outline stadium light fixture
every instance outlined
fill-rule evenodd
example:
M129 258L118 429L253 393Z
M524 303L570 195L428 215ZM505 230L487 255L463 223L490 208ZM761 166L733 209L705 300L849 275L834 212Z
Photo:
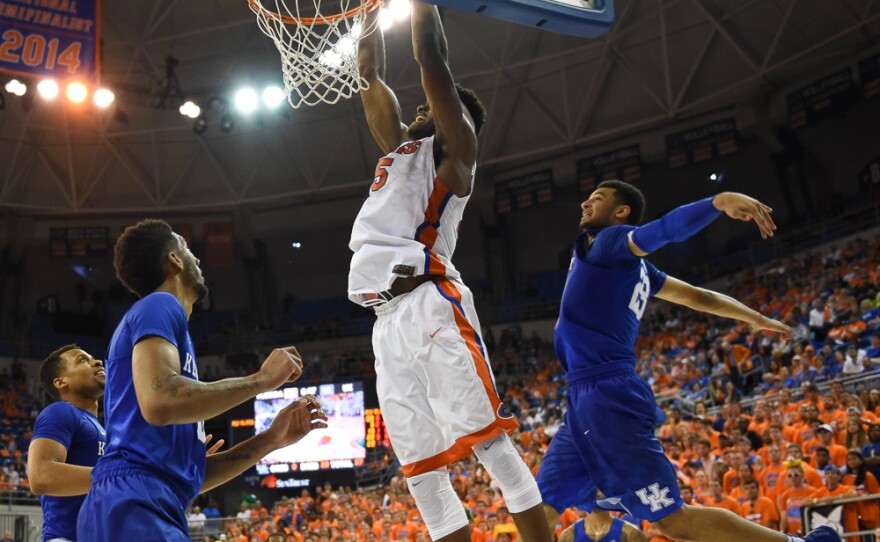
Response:
M196 135L200 135L204 133L208 128L209 124L205 116L201 114L195 121L193 125L193 131Z
M188 101L181 105L179 109L180 114L189 118L194 119L198 118L201 114L201 108L197 104L192 101Z
M399 21L405 20L410 15L412 7L410 0L390 0L388 8L394 20Z
M86 86L79 82L71 82L66 89L66 95L69 101L78 104L84 102L88 95L88 90Z
M53 100L58 97L59 92L59 88L58 84L55 80L47 79L40 82L37 86L37 90L40 96L46 100Z
M262 97L264 105L270 109L274 109L284 102L285 98L284 92L280 87L274 86L269 86L264 89Z
M256 93L252 88L246 87L237 91L234 98L234 102L236 110L247 115L253 112L258 107L258 98Z
M99 88L94 92L93 100L96 106L102 109L108 108L115 100L115 94L111 90L104 88Z
M25 95L27 91L27 86L21 82L16 79L11 79L5 86L5 90L9 93L20 97Z

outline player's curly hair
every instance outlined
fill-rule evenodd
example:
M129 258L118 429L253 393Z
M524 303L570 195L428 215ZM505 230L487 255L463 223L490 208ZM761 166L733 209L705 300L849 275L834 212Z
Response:
M487 111L485 107L474 91L464 87L457 83L455 87L459 97L473 119L475 124L475 134L479 135L487 119Z
M155 291L165 280L165 270L164 261L168 253L178 249L178 242L171 227L165 221L153 219L145 219L125 229L118 239L115 247L114 262L117 278L134 294L141 298Z
M608 180L600 183L596 188L610 188L615 190L615 197L618 204L626 205L630 207L630 213L627 219L627 224L632 225L638 225L643 219L645 207L645 199L641 191L633 185L619 180Z
M43 387L53 400L59 400L60 397L57 389L54 385L54 380L60 376L62 363L61 356L68 351L75 349L82 349L77 345L73 344L69 344L59 348L47 356L47 357L41 364L39 368L39 379Z

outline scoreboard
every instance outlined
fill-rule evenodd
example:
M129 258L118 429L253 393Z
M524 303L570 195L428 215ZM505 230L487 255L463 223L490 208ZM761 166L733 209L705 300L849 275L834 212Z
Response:
M787 101L791 128L796 129L811 125L832 115L840 113L857 102L857 96L852 75L852 70L848 67L831 74L787 96Z
M531 207L538 203L547 203L553 201L553 172L552 167L496 183L495 188L495 202L497 214L504 214L512 211Z
M373 408L365 410L366 436L366 442L365 444L367 449L373 449L379 446L389 446L389 440L384 420L382 416L380 408Z

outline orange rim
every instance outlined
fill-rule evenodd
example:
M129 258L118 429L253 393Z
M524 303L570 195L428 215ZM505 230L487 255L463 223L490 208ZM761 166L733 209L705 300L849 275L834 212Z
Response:
M260 0L248 0L248 4L252 11L261 16L288 24L293 24L310 26L317 24L329 24L353 17L359 13L365 11L370 12L381 6L383 0L367 0L359 6L342 13L300 19L293 17L284 15L265 9L261 4Z

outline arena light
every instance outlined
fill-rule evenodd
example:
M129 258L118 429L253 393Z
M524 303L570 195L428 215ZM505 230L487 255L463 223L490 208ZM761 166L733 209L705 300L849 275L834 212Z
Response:
M93 100L96 106L102 109L108 108L115 100L115 94L111 90L104 88L99 88L94 92Z
M66 95L69 101L78 104L84 102L88 95L88 90L85 85L79 82L71 82L66 89Z
M198 118L201 114L201 108L196 104L192 101L188 101L181 105L179 109L180 114L184 116L189 118L194 119Z
M251 88L247 87L241 89L236 92L234 99L235 108L240 112L246 114L252 113L258 107L258 98L256 92Z
M411 12L411 4L410 0L391 0L388 6L388 10L390 11L393 18L397 21L401 21L407 18Z
M394 22L394 17L392 13L389 9L385 8L380 8L379 19L379 25L382 31L386 31L391 28Z
M59 91L59 87L57 82L51 79L47 79L40 82L37 86L37 90L41 97L47 100L53 100L58 97Z
M9 93L20 97L24 95L27 91L27 86L21 82L16 79L13 79L5 85L5 90Z
M263 98L263 102L266 107L274 109L284 102L285 98L284 92L280 87L274 86L269 86L264 89L262 97Z
M234 129L235 125L235 118L230 114L228 113L222 117L220 123L220 128L221 132L228 133Z

